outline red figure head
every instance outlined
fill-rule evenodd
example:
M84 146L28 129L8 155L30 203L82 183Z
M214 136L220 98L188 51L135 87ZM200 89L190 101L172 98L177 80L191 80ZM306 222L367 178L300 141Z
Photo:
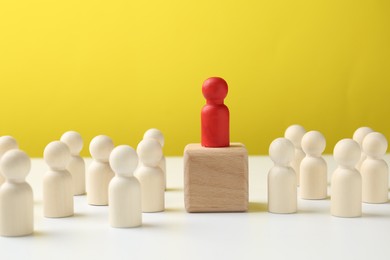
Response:
M204 81L203 85L202 86L202 92L207 101L207 103L214 104L223 104L224 99L226 96L228 92L228 86L225 80L221 78L217 77L211 77Z

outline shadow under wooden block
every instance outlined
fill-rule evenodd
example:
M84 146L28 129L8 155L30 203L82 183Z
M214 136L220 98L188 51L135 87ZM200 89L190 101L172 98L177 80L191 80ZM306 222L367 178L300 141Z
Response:
M244 145L239 143L231 143L230 147L212 148L203 147L199 144L189 144L185 147L184 154L184 187L185 205L187 212L240 212L248 210L248 158L247 151Z

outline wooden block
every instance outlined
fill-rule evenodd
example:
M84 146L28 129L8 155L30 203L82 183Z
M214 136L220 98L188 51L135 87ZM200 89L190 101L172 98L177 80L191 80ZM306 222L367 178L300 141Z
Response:
M231 143L230 147L212 148L203 147L199 144L189 144L185 147L184 154L184 185L185 205L187 212L240 212L248 210L248 158L247 151L244 145L239 143Z

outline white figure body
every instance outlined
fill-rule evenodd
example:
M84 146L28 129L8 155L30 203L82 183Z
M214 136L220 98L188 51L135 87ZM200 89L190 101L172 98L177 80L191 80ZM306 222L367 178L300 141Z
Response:
M30 171L31 165L30 159L27 154L22 151L14 149L5 153L0 162L0 169L6 180L4 184L0 188L0 236L25 236L33 233L33 193L31 187L25 180L26 177Z
M361 149L361 156L356 166L357 169L360 173L360 168L362 163L366 158L367 157L365 153L362 148L362 144L364 139L366 135L372 132L374 132L374 130L369 127L363 126L365 127L361 127L356 130L353 135L353 140L357 142L360 145Z
M383 160L383 156L385 155L388 145L387 141L384 135L380 133L376 132L372 132L367 135L364 139L362 145L363 150L367 157L363 162L361 166L362 186L362 198L363 202L370 203L386 203L388 200L388 182L389 176L387 163Z
M81 195L85 194L86 190L85 185L86 187L85 178L85 164L84 159L80 156L80 152L83 147L83 142L82 138L80 134L74 131L68 131L62 135L60 141L61 141L68 145L71 153L71 158L67 166L67 170L71 173L73 182L73 190L74 188L73 195Z
M86 177L87 200L89 205L108 205L108 187L111 180L114 176L114 173L111 168L109 162L109 157L111 152L114 148L113 140L109 137L104 135L99 135L92 139L89 147L90 153L93 158L93 161L87 170Z
M295 149L292 142L285 138L276 138L271 144L269 148L269 154L275 165L270 170L268 174L268 211L272 213L295 213L297 210L297 192L296 175L292 167L290 167L291 162L294 158Z
M122 145L117 147L111 152L109 160L111 166L116 175L111 181L109 185L109 222L112 227L120 228L139 227L142 223L141 187L137 178L132 175L137 166L138 162L138 156L134 149L126 145Z
M1 136L0 139L0 160L4 154L8 151L14 149L18 149L18 145L16 139L11 136ZM5 180L0 170L0 187Z
M300 165L302 160L305 156L305 154L302 149L301 142L301 141L303 137L306 132L305 128L300 125L290 125L286 130L284 136L286 138L292 142L295 148L295 153L293 161L291 162L291 166L294 170L297 176L297 184L299 187L300 183Z
M334 159L339 166L333 173L331 185L331 215L339 217L360 217L362 214L362 179L360 174L355 167L356 164L359 160L361 153L359 144L351 139L343 139L337 143L334 149Z
M73 183L71 174L66 168L71 158L71 154L67 145L59 141L54 141L47 145L44 151L44 160L50 169L45 174L43 180L43 201L44 215L45 217L54 218L68 217L74 215L73 194Z
M316 131L310 131L305 134L302 139L302 148L306 155L302 161L300 167L300 197L303 199L325 199L327 196L327 165L325 160L323 159L322 154L324 150L326 145L326 141L324 137L320 132Z
M151 128L144 133L143 139L151 138L156 139L160 144L162 149L164 147L165 141L164 136L160 130L153 128ZM164 175L165 189L167 184L166 177L166 159L164 155L165 154L163 154L160 161L159 162L158 166L163 170Z
M137 151L139 159L142 163L140 167L138 167L134 175L136 176L139 181L141 185L142 212L156 212L163 211L165 207L164 193L165 189L164 176L162 169L158 165L159 162L162 156L162 151L161 146L156 140L152 139L144 139L138 144Z

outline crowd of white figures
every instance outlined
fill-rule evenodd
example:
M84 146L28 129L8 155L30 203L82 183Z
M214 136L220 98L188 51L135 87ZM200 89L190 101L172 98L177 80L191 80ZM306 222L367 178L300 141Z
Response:
M45 147L43 157L49 169L43 177L43 215L49 218L60 218L74 216L73 196L86 194L88 205L108 205L109 222L112 227L139 227L142 223L142 212L156 212L165 211L164 194L166 187L166 173L165 158L163 154L164 137L161 131L153 128L146 131L136 150L127 145L114 146L113 140L108 136L100 135L93 138L90 143L89 150L93 160L87 169L84 160L80 155L83 145L83 140L80 134L74 131L68 131L61 136L59 141L53 141ZM318 131L307 131L300 125L292 125L286 129L284 137L275 139L269 147L269 155L275 164L270 170L268 176L268 208L270 213L297 213L297 205L298 189L302 199L318 200L327 198L328 172L326 161L321 157L326 145L325 137ZM338 167L333 173L331 183L331 214L340 217L358 217L362 215L362 203L384 203L388 201L388 165L383 159L388 145L385 136L367 127L361 127L354 132L353 138L340 140L335 146L333 155ZM33 192L26 179L31 167L31 161L27 154L18 148L18 142L11 136L1 136L0 144L0 236L25 236L33 233L34 229L33 211L34 207Z
M87 202L91 205L108 205L109 211L109 222L112 227L136 227L142 224L142 212L157 212L164 211L164 194L166 186L166 171L165 158L163 154L164 136L160 130L152 128L146 131L136 150L127 145L114 146L113 140L108 136L100 135L93 138L88 147L93 160L87 170L84 160L80 155L83 145L83 140L80 134L74 131L68 131L61 136L60 140L49 143L44 150L43 157L49 169L43 177L43 213L46 218L60 218L74 216L73 196L87 194ZM31 167L31 160L25 152L19 149L17 141L12 136L1 136L0 144L0 236L25 236L33 233L34 229L33 213L34 209L33 192L31 186L25 181Z
M319 131L306 131L301 125L292 125L286 129L284 137L274 139L269 148L269 154L275 165L270 170L268 176L268 203L269 211L273 213L296 213L297 209L298 185L299 187L299 197L302 199L319 200L327 198L327 179L328 173L326 161L322 158L322 154L325 149L326 143L325 137ZM388 147L386 136L367 127L360 127L354 133L352 139L347 138L339 141L335 146L333 152L333 157L338 166L332 175L330 188L331 202L331 215L339 217L358 217L362 215L362 203L386 203L388 199L388 165L383 159Z

